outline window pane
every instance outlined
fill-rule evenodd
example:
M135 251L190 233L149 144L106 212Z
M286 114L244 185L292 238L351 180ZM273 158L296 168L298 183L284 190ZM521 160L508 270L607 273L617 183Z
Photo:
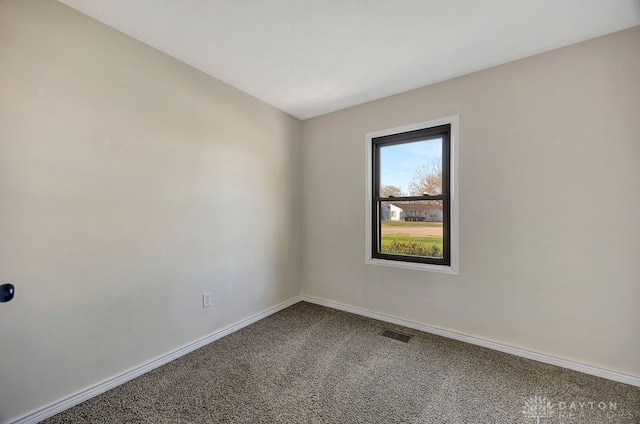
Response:
M427 140L380 147L380 195L384 197L406 195L433 195L442 194L442 138Z
M443 209L441 201L400 201L396 202L380 202L380 223L381 241L380 252L383 253L435 258L443 258Z

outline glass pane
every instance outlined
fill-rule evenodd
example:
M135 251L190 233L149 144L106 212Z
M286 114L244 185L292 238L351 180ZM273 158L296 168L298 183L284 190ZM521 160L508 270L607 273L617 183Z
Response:
M380 148L380 195L384 197L392 196L433 195L442 194L442 138L407 143L396 145L385 146Z
M381 242L380 253L408 255L422 257L443 258L443 209L441 201L399 201L397 202L381 202L380 219Z

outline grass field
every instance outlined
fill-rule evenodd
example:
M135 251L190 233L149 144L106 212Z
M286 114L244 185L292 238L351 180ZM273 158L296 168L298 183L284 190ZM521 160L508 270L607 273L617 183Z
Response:
M421 244L434 244L442 250L442 245L443 239L440 237L422 237L412 236L404 234L390 234L382 236L382 248L384 252L386 246L387 246L394 241L401 242L415 242Z
M400 243L414 243L427 246L434 245L438 247L441 253L443 248L442 227L442 222L412 222L387 220L382 222L381 226L383 230L382 239L382 252L393 253L398 253L390 249L390 245L395 242ZM425 233L433 233L430 235L424 236ZM387 232L392 229L394 232ZM384 230L386 227L387 231Z

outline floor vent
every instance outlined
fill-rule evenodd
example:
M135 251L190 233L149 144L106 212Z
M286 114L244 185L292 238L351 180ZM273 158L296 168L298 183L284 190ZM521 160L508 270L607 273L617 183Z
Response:
M406 343L408 343L412 336L407 335L388 330L384 330L381 334L382 336L396 340Z

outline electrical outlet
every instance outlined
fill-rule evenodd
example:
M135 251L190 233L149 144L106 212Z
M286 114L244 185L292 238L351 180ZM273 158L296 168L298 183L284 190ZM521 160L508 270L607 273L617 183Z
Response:
M208 307L212 305L212 297L211 293L203 293L202 300L203 298L203 308Z

